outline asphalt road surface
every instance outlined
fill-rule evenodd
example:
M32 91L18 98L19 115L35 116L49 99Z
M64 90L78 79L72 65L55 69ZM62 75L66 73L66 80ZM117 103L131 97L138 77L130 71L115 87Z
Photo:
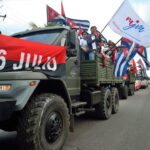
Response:
M92 117L88 116L83 116L75 119L75 132L70 134L65 146L63 150L150 150L150 87L149 89L137 91L134 96L128 98L128 100L120 100L120 106L118 114L114 115L107 121L97 120ZM17 150L16 145L16 133L14 132L9 133L1 131L0 134L0 150Z

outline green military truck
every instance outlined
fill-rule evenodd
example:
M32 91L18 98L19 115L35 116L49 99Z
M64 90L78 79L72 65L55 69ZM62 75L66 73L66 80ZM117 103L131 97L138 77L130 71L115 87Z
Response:
M78 38L75 30L71 30L68 28L55 26L57 27L43 28L35 30L23 32L13 35L14 37L56 45L65 46L67 47L66 58L66 74L60 77L56 76L48 76L47 74L33 70L32 68L24 71L10 72L0 72L0 128L7 131L17 130L18 145L21 149L32 150L58 150L62 148L65 142L69 129L73 131L73 126L74 116L78 116L87 112L93 112L96 118L105 119L109 119L112 113L114 114L118 112L119 104L119 95L123 98L127 98L125 93L127 88L126 82L121 78L114 77L113 72L113 67L110 60L107 60L106 66L103 67L101 56L97 55L96 60L90 61L85 60L80 62L80 54Z

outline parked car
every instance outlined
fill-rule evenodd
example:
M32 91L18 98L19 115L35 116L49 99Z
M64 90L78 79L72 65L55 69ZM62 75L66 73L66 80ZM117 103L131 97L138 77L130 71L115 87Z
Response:
M148 80L145 79L141 81L141 88L143 88L143 89L148 87L148 83L149 85Z
M135 90L139 90L141 87L141 80L136 80L135 83Z

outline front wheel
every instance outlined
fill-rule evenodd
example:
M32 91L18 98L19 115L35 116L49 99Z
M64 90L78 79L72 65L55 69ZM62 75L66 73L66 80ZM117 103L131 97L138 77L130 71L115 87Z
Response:
M63 146L65 141L68 134L69 124L69 116L67 107L65 103L62 98L56 95L52 94L43 94L38 96L31 99L22 112L20 117L19 120L17 131L18 131L18 135L17 135L19 147L23 150L60 150Z

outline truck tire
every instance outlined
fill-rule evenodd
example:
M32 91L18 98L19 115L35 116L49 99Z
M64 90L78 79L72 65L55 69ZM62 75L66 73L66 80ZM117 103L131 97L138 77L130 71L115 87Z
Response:
M63 146L67 137L69 129L69 116L67 107L65 103L61 97L54 94L42 94L40 95L35 97L31 99L22 112L21 112L19 120L17 129L18 135L17 134L18 145L21 150L60 150Z
M129 88L128 95L130 96L134 95L134 85L132 83L130 86L129 84Z
M125 86L121 86L119 90L119 94L121 99L127 99L128 95L128 89L127 85L123 85Z
M119 96L118 89L116 88L112 88L111 92L112 94L112 113L115 114L118 112L119 108Z
M111 93L109 89L102 89L102 98L101 96L102 100L99 104L98 103L95 107L95 111L96 117L101 119L108 120L110 118L112 111L112 98Z

